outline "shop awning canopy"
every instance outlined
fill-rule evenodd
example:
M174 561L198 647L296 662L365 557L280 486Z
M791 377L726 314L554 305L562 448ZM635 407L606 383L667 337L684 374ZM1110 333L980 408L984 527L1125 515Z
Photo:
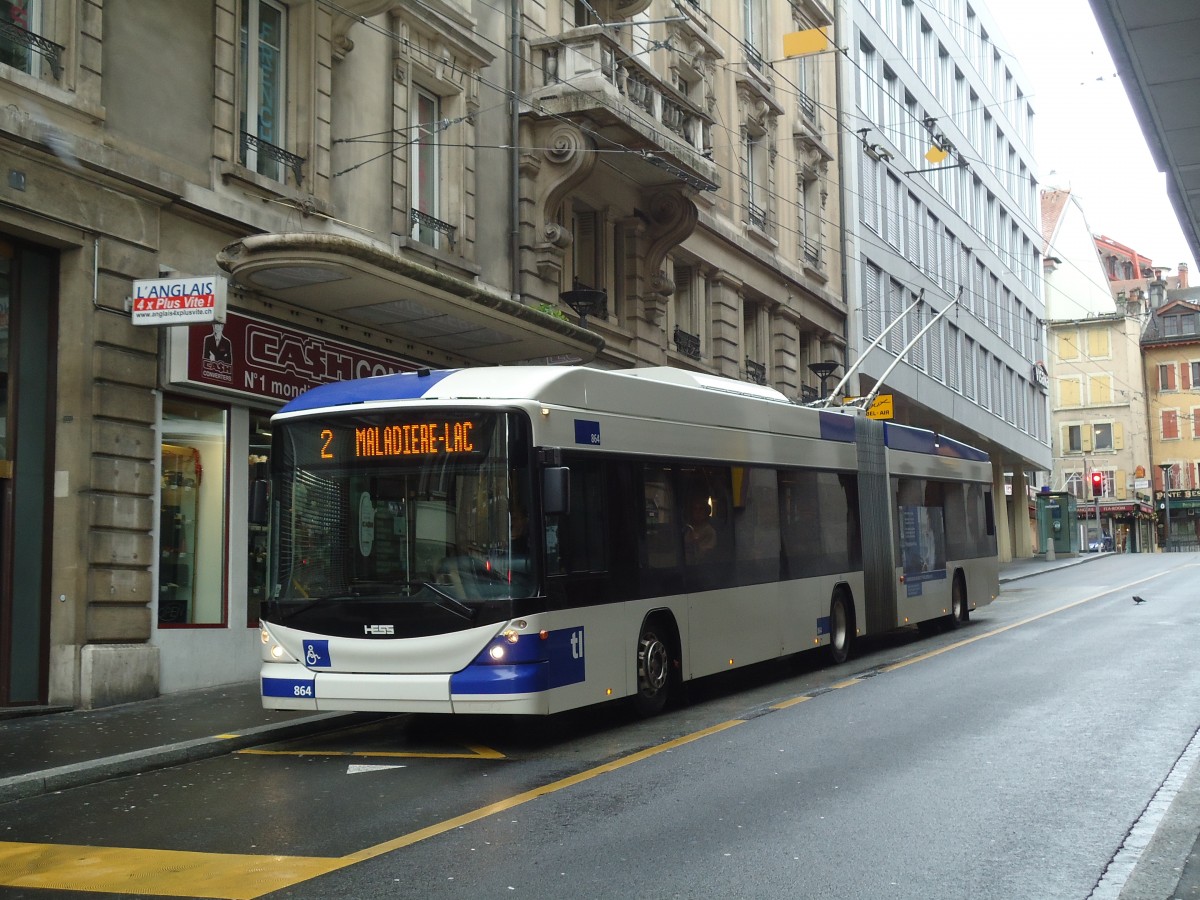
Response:
M498 364L553 361L587 362L605 347L602 336L521 303L487 285L450 275L401 257L387 245L364 238L314 233L278 233L252 236L226 246L216 260L236 285L281 302L456 357L465 363Z

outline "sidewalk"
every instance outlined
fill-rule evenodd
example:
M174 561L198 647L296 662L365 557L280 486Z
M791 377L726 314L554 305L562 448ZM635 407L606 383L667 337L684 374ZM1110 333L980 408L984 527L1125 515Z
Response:
M226 754L251 746L329 729L370 717L365 714L328 712L314 714L263 710L256 681L239 684L166 695L155 699L92 710L67 711L21 716L19 709L0 711L0 803Z
M0 710L0 803L232 753L247 747L352 725L376 717L375 713L294 713L263 710L256 681L162 696L152 700L87 711L44 711L35 715L23 715L21 710ZM1200 765L1184 781L1165 819L1120 893L1120 900L1162 900L1166 898L1200 898ZM1000 584L1109 557L1111 553L1090 553L1048 561L1038 558L1016 560L1001 565Z

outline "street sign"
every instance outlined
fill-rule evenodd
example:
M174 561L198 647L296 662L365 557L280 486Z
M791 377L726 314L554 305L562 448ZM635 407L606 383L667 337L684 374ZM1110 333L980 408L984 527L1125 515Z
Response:
M875 419L884 419L891 420L894 416L894 404L893 395L889 394L881 394L876 397L867 410L866 414L868 418Z
M205 322L224 322L226 310L227 282L223 276L203 276L190 278L139 280L133 282L133 294L131 298L131 319L133 325L178 325Z

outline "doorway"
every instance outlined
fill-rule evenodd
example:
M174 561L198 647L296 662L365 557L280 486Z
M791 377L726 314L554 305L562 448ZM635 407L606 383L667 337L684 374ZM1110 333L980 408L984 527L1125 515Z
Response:
M52 421L55 392L56 278L57 256L52 252L0 235L0 706L44 704L47 700L50 607L48 598L51 490L53 467Z

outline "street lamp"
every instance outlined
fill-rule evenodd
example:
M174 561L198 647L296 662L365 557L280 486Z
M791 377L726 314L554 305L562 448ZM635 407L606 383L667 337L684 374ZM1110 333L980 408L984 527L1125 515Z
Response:
M591 288L580 284L577 277L573 282L573 289L560 293L560 299L576 312L580 317L580 328L586 328L587 315L607 317L607 292L602 289Z
M826 395L826 381L841 364L832 360L824 360L826 361L811 363L808 367L820 380L820 399L825 399Z
M1170 484L1170 475L1172 464L1167 463L1158 465L1163 472L1164 484L1164 506L1165 518L1164 541L1164 550L1169 549L1170 526L1170 500L1169 496Z

